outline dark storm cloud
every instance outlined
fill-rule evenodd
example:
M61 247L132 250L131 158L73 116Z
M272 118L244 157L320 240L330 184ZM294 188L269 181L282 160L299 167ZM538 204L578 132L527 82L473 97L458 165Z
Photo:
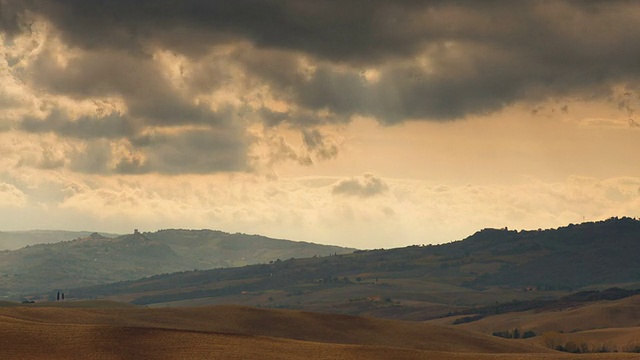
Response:
M126 0L98 1L68 0L31 0L29 4L30 10L45 16L63 31L66 40L72 44L87 48L105 47L120 48L143 52L147 42L158 43L189 54L201 54L206 46L245 38L260 46L294 49L332 59L361 59L376 57L385 57L391 52L405 54L412 52L416 42L409 35L417 35L413 29L402 22L414 9L425 7L420 1L368 1L346 0L334 1L298 0L281 1L277 0L243 0L237 1L215 0L189 0L185 1L167 0L130 1ZM23 0L5 0L14 5Z
M211 130L190 130L169 134L156 134L146 136L144 141L139 141L137 146L133 148L134 152L127 154L114 153L113 148L106 139L95 139L87 142L86 147L75 150L69 155L71 169L79 172L103 174L132 174L153 173L176 174L199 174L230 171L245 171L250 169L246 161L247 143L242 141L242 136Z
M192 130L176 134L152 136L147 146L141 148L146 154L148 158L148 166L155 171L166 173L206 173L224 171L244 171L249 169L246 160L247 144L242 135L213 130Z
M24 11L25 9L21 3L17 1L9 0L0 0L0 32L4 32L10 35L14 35L20 31L20 16Z
M52 111L45 119L25 118L21 124L21 129L28 132L39 133L52 132L64 136L84 139L97 138L120 138L134 135L136 131L131 119L119 114L112 114L102 117L94 116L96 117L83 116L76 119L71 119L66 115L57 111Z
M139 0L88 1L84 0L0 0L0 28L7 42L20 31L35 31L28 22L39 17L46 18L68 48L78 51L63 67L56 60L56 52L43 51L22 74L29 87L77 99L116 97L126 104L126 116L108 125L90 117L70 124L49 119L43 123L27 118L21 128L33 132L54 131L65 136L82 136L125 137L141 152L153 151L145 160L130 157L117 163L121 172L168 171L211 171L217 166L223 171L246 167L246 155L237 154L249 145L245 135L234 130L234 123L258 118L269 127L285 123L301 130L306 148L317 156L334 157L336 151L312 130L319 125L345 123L354 115L371 116L388 125L411 119L441 121L488 114L520 101L535 103L554 97L609 98L613 86L622 85L633 91L640 91L640 46L635 37L640 31L640 2L627 1L490 1L440 0L436 1L342 0ZM168 127L196 124L230 136L205 140L195 135L187 141L177 137L152 147L139 129L157 126ZM193 101L197 95L209 95L230 84L241 92L264 89L258 100L248 94L231 107L213 107ZM154 57L159 49L188 58L190 69L180 69L182 84L173 83L164 73L163 64ZM270 99L287 104L280 113L268 107ZM210 161L199 157L201 149L209 149L218 156ZM228 159L217 152L231 150Z
M380 42L370 46L371 41L353 42L350 50L337 55L319 46L314 52L283 40L280 45L237 53L237 60L245 66L246 71L263 79L280 97L311 111L328 110L334 114L332 118L320 119L307 111L288 118L290 122L302 126L316 125L325 122L344 122L353 114L370 115L385 123L394 123L410 119L444 120L459 119L471 114L488 114L518 101L538 102L556 96L577 96L583 98L607 97L613 84L623 84L637 90L640 78L640 69L634 61L640 56L640 47L633 38L640 29L640 4L626 1L486 2L441 1L437 2L422 2L423 7L403 7L404 3L395 1L396 10L393 14L402 19L393 27L381 25L369 28L370 38L402 37L405 45L402 49ZM316 67L307 74L296 61L300 51L317 57ZM361 73L368 68L378 69L380 78L375 81L366 81ZM373 1L370 7L380 10L385 7ZM308 43L313 44L316 39L311 35ZM426 61L417 61L415 56L423 57ZM337 43L351 34L343 34ZM317 34L320 39L327 34Z
M352 196L356 196L365 198L370 197L388 192L388 185L381 179L370 174L365 174L362 181L358 179L354 178L341 181L333 187L332 192L335 195Z
M640 3L625 1L436 1L420 1L292 0L210 1L198 0L176 1L128 1L90 2L79 0L31 0L31 10L51 20L70 44L87 49L109 49L144 56L150 45L172 49L190 56L205 55L210 46L246 40L263 50L236 55L250 71L299 105L309 110L328 109L336 114L335 121L342 121L355 113L374 116L387 124L408 119L453 119L495 111L518 100L535 101L558 95L572 95L576 92L589 96L605 94L612 83L623 81L637 83L640 71L636 61L640 53L635 37L640 29ZM160 121L163 116L174 118L179 112L188 118L199 118L198 110L176 102L157 101L171 99L171 94L151 94L139 97L131 109L144 112L155 107L148 104L168 104L151 115ZM307 54L320 61L321 65L309 79L293 71L297 54ZM359 72L368 66L380 68L381 80L374 84L363 84ZM167 89L162 84L146 83L148 71L141 71L128 82L147 84L146 89ZM108 65L95 58L78 71L92 71ZM211 85L204 74L192 83L202 90ZM135 91L141 86L132 86L118 77L122 91ZM428 65L416 63L414 57L421 54L428 58ZM290 122L304 124L313 117L295 117ZM347 70L335 72L335 63L343 64ZM17 1L3 0L15 9ZM111 66L121 66L118 61L110 61Z
M122 51L87 51L73 57L63 67L57 63L51 50L44 50L29 66L25 79L35 88L43 89L52 94L61 95L79 100L90 99L104 99L115 98L124 103L126 107L122 114L117 112L72 118L64 111L54 107L44 119L25 117L20 123L20 130L35 133L53 132L60 136L82 139L87 142L87 151L71 154L70 167L76 171L92 173L125 173L129 174L154 172L174 174L179 173L205 173L248 170L247 155L250 138L232 122L240 109L222 106L214 111L207 105L194 103L192 89L179 87L169 81L158 64L150 58L133 56ZM99 139L117 140L126 138L135 154L128 157L115 158L111 148ZM145 129L160 127L177 128L182 126L193 126L201 128L196 130L166 132L161 135L144 133ZM215 89L215 79L208 79L208 91Z
M554 61L562 60L558 55L564 55L569 63L582 56L609 58L611 54L601 54L601 47L611 45L611 38L633 39L633 30L637 30L637 15L633 13L640 5L627 1L558 1L550 2L528 1L480 1L442 0L438 1L338 0L243 0L237 1L215 0L144 0L136 1L120 0L87 2L82 0L3 0L3 7L8 8L7 28L14 22L16 7L22 6L49 19L60 29L71 44L89 48L143 49L151 42L187 52L202 53L207 46L245 38L260 47L295 50L330 60L374 63L389 57L404 57L414 54L426 45L448 41L465 41L498 45L503 48L518 49L528 48L531 54L544 50L544 56Z
M147 124L166 125L205 123L218 124L224 121L224 117L212 112L204 106L195 105L187 100L183 94L163 76L158 64L146 58L140 59L120 51L109 52L100 51L86 53L70 60L66 66L62 67L56 64L52 54L45 52L29 67L30 79L34 86L46 89L52 93L62 94L76 98L106 97L113 96L121 97L127 103L128 113L132 117L145 119ZM208 89L216 89L211 81Z
M379 79L368 81L361 75L361 68L354 67L336 72L330 63L322 63L309 77L277 76L291 65L266 73L262 68L246 67L248 71L263 77L286 98L306 109L314 111L328 110L335 115L330 119L321 119L308 113L303 116L291 116L292 123L308 126L326 122L345 122L351 115L358 114L372 116L385 123L395 123L410 119L445 120L459 119L472 114L484 114L496 111L519 100L534 102L544 100L552 96L607 97L613 84L623 82L637 88L640 78L640 70L628 60L605 59L583 63L584 59L576 58L574 63L543 62L545 54L531 54L529 49L511 52L485 44L453 44L448 46L435 44L428 52L430 61L429 67L407 61L399 61L381 64L379 68ZM263 54L262 63L268 62L268 54ZM639 50L637 54L624 55L630 58L640 56Z

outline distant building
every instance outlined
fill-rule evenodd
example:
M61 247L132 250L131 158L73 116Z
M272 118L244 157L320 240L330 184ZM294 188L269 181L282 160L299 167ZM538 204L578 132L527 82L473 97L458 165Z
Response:
M134 230L134 234L139 234L139 230L137 228L135 229Z

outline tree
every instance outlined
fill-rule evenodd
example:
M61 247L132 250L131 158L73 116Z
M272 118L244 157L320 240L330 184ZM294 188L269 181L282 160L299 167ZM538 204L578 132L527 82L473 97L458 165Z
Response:
M542 335L542 344L551 349L557 350L561 348L563 349L562 343L562 336L557 332L547 332Z

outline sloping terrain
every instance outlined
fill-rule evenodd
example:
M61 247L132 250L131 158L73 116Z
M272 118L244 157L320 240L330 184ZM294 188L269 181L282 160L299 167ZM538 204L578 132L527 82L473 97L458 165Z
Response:
M521 335L527 331L532 331L538 335L529 339L530 342L545 346L558 347L572 342L578 345L585 344L587 349L600 349L604 347L610 351L640 351L640 295L617 300L604 300L587 303L567 308L544 310L534 310L519 312L513 312L485 317L476 321L455 325L455 329L463 329L486 334L518 330ZM444 325L452 325L458 316L428 321L433 324Z
M566 288L573 289L594 284L640 281L640 257L636 256L640 248L640 221L629 218L613 218L606 221L573 225L555 230L517 232L513 231L487 232L477 239L474 244L478 250L471 248L466 249L472 257L474 253L489 252L496 258L501 258L505 261L498 271L483 274L469 281L469 285L481 287L493 285L502 285L547 288Z
M508 313L522 313L530 310L538 313L539 312L561 310L583 307L597 302L618 300L640 295L640 289L631 290L614 287L600 291L596 290L588 290L576 292L559 298L550 299L537 298L532 300L520 301L513 300L506 303L496 303L484 306L478 306L465 309L460 311L448 313L446 317L457 316L456 324L476 321L477 320L484 317Z
M557 352L534 345L421 323L382 320L336 315L250 308L235 306L165 309L124 308L115 304L102 302L92 305L83 302L78 309L75 303L47 304L56 307L12 307L0 308L0 358L64 359L78 357L85 359L254 359L444 359L573 359L577 356ZM621 359L634 358L628 354L600 354L596 356L581 356L580 359Z
M638 358L637 354L600 354L574 355L550 351L557 348L566 351L635 351L640 324L640 296L633 291L617 290L574 292L578 287L601 288L638 284L640 277L635 276L636 262L618 252L640 253L640 221L624 218L570 226L555 230L524 232L488 229L459 242L435 246L413 246L401 249L361 251L341 255L334 251L328 254L296 259L281 257L255 265L155 275L137 280L64 290L68 299L104 298L99 301L38 302L24 306L8 303L0 312L0 349L6 346L13 355L28 357L37 338L52 346L51 358L64 358L63 354L89 352L97 358L256 358L304 358L459 359L597 359ZM199 250L191 262L206 253L207 233L185 231L192 239L173 244L176 234L162 233L157 239L145 232L113 239L133 265L145 252L157 259L176 257L190 247ZM543 304L533 310L502 313L453 326L454 316L425 322L418 321L479 307L498 308L507 301L514 309L521 304ZM521 334L531 330L536 336L525 339L504 339L490 334L517 330ZM415 320L407 322L332 314L326 312ZM81 245L103 240L96 235L65 244ZM547 276L540 284L538 274L528 275L533 263ZM237 243L217 247L229 257ZM270 309L264 307L312 310L317 312ZM215 304L259 305L263 308L233 305L205 306ZM562 272L559 283L552 272ZM602 249L599 259L592 249ZM128 302L115 305L109 299ZM150 308L141 308L130 304L146 305ZM605 251L612 244L617 249Z
M135 358L187 356L191 358L240 358L259 354L268 358L301 358L305 356L315 358L332 358L328 355L349 358L363 358L367 355L381 355L385 358L426 358L434 353L488 354L501 353L549 353L545 349L522 343L515 343L502 339L424 324L292 311L257 309L234 306L170 309L119 308L101 302L102 307L91 307L75 308L71 302L59 307L22 307L0 308L0 353L15 355L24 354L40 358L60 358L82 353L93 354L100 358L105 355L109 358Z
M86 231L73 231L51 230L30 230L28 231L0 231L0 251L9 250L16 250L28 246L39 244L49 244L91 236L92 232ZM118 234L100 233L102 236L109 237L117 237Z
M328 343L351 344L455 352L491 353L496 352L536 352L542 350L533 346L469 332L415 322L407 322L331 314L326 314L286 310L264 309L236 306L220 306L193 308L172 308L154 309L119 307L89 307L82 304L82 308L70 307L25 307L0 309L0 317L5 318L18 319L22 321L84 325L99 325L172 329L190 331L238 334Z
M563 332L567 333L597 329L617 327L631 327L640 326L640 295L630 297L618 300L593 302L569 308L540 311L535 310L520 312L512 312L491 316L487 316L479 320L458 325L455 327L486 333L490 333L507 329L520 329L533 330L539 334L551 331ZM440 325L451 324L455 318L450 317L429 321Z
M381 320L335 315L249 308L236 306L169 309L143 309L106 302L66 302L0 308L0 358L64 359L78 357L85 359L170 359L178 358L201 359L310 359L517 359L575 359L575 356L556 352L534 345L420 323ZM598 356L580 356L581 359L625 359L634 357L627 354L598 354Z
M461 241L435 246L416 246L387 250L356 251L350 254L289 260L243 267L160 275L138 280L69 290L72 298L106 298L143 305L172 306L185 306L232 303L245 305L357 314L398 319L425 320L473 306L541 298L558 298L584 286L603 286L614 283L622 286L640 281L640 226L640 221L628 218L613 218L605 221L575 225L553 230L527 231L510 231L506 229L485 229Z
M18 250L0 252L0 296L11 299L17 299L22 295L30 293L37 297L55 290L136 279L157 274L197 269L206 269L260 263L300 256L305 257L350 252L354 249L274 239L255 235L233 234L208 230L163 230L153 233L137 233L110 238L94 233L89 236L71 241L30 246Z

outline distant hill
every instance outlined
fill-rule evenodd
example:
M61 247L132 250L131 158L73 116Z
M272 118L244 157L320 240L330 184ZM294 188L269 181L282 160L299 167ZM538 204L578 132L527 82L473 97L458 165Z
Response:
M0 232L0 251L7 250L16 250L28 246L47 243L54 243L87 237L93 233L89 231L72 231L50 230L31 230L27 231L12 231ZM107 237L117 237L118 234L100 233L100 235Z
M488 230L478 233L466 242L450 245L449 251L460 256L462 250L472 258L491 259L501 264L497 271L484 273L467 283L472 286L484 287L490 285L528 286L556 288L575 288L593 284L635 282L640 280L640 221L629 218L612 218L605 221L571 225L555 230L517 232L502 230Z
M73 290L69 293L79 298L104 297L146 305L162 304L176 306L233 303L256 306L279 307L417 320L427 319L468 307L508 301L560 297L587 286L622 286L640 281L640 221L629 218L612 218L605 221L593 222L550 230L526 231L512 231L505 229L485 229L461 241L440 245L416 246L387 250L358 251L343 255L281 261L244 267L161 275L139 280Z
M352 252L354 249L274 239L256 235L232 234L209 230L162 230L157 232L137 233L109 238L96 233L70 241L30 246L17 250L0 252L0 298L16 299L25 294L47 293L54 289L62 289L136 279L157 274L198 269L220 268L268 262L295 257L307 257Z

